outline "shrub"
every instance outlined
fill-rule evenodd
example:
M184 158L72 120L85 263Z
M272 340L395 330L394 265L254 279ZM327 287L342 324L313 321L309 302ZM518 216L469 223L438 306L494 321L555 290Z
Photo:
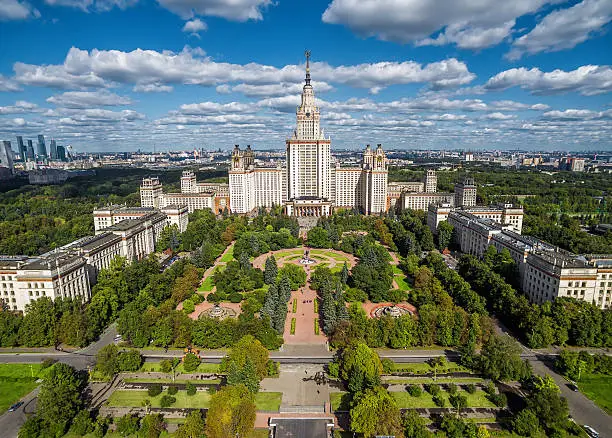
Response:
M228 298L231 303L240 303L243 299L243 295L239 293L233 293L229 295Z
M174 395L178 392L178 388L175 386L169 386L167 390L168 394L170 395Z
M465 389L468 393L473 394L476 392L476 386L473 384L468 384L465 388Z
M170 373L172 370L172 362L169 360L162 360L160 363L160 370L164 373Z
M440 391L440 386L436 384L428 384L426 387L427 392L428 392L433 396L435 396L439 394L441 390Z
M420 386L415 384L413 384L407 386L407 392L413 397L420 397L422 394L422 390Z
M498 407L503 407L507 405L507 398L505 394L499 393L501 394L491 394L488 396L489 400L493 403Z
M490 381L485 385L484 390L488 395L492 395L496 393L496 388L492 381L491 383Z
M190 314L194 312L195 310L195 306L194 302L190 299L188 299L183 302L183 309L185 313Z
M150 385L148 389L148 395L152 397L154 397L162 393L162 385L158 383L153 383L155 384Z
M270 377L275 377L279 375L280 369L280 364L279 362L275 362L271 360L268 360L266 367L267 376Z
M41 369L44 369L48 368L53 365L57 362L57 360L50 358L46 358L42 360L41 365Z
M189 353L185 355L184 362L184 369L187 373L195 371L198 367L200 363L200 359L198 355L191 353Z
M445 405L445 400L441 395L437 394L438 395L433 396L432 401L439 407L444 407Z
M197 391L196 387L193 383L189 382L187 382L186 387L185 387L187 395L191 396L195 395Z
M176 398L168 395L163 395L160 401L160 405L162 408L166 408L169 407L176 402Z
M222 302L222 298L219 294L215 293L210 293L207 297L207 301L214 303L219 303L221 300Z
M327 366L327 371L330 376L330 377L337 378L339 377L339 366L338 362L333 361L335 362L330 362Z
M388 374L394 371L395 367L395 365L393 361L387 358L383 359L382 360L383 372L386 374Z
M446 387L447 392L451 395L455 395L456 394L458 389L456 384L452 383L448 383L450 384L447 384L447 389Z

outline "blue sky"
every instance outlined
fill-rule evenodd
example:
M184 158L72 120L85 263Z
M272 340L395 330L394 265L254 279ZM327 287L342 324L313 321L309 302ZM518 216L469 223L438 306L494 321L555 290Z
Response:
M612 38L610 34L612 3L608 0L556 1L538 0L318 0L46 0L42 1L0 0L0 138L14 141L17 134L33 139L39 132L79 151L176 150L198 147L229 149L233 144L251 144L258 148L282 148L294 125L294 115L304 77L304 49L312 50L312 75L325 129L335 148L360 148L366 143L383 143L387 148L424 149L433 148L563 150L612 150Z

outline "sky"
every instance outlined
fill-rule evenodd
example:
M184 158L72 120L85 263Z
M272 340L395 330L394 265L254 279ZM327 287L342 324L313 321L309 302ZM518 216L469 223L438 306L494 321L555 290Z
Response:
M15 136L56 138L58 144L71 145L76 152L151 150L229 149L235 144L250 144L256 149L281 149L295 127L295 113L304 81L305 49L311 50L311 74L325 132L336 149L362 149L366 143L381 144L387 149L433 149L612 150L612 0L603 0L163 0L0 0L0 140L11 140L16 150Z

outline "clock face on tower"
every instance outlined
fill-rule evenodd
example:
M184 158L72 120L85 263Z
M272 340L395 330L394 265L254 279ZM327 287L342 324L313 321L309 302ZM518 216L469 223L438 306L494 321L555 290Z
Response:
M312 115L308 112L306 114L307 119L308 118Z

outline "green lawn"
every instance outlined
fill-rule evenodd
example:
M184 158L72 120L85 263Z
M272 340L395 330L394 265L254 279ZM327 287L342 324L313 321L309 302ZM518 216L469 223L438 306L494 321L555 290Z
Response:
M141 407L144 400L149 399L152 407L160 407L160 401L163 395L167 395L167 391L163 391L159 396L152 397L148 395L147 391L142 390L117 390L112 394L107 403L112 407ZM198 391L195 395L191 396L187 395L186 391L179 391L174 395L176 402L170 407L179 408L208 408L211 396L208 392L202 391Z
M464 384L470 384L468 383L476 384L483 383L486 379L475 377L449 378L438 378L435 382L433 378L425 377L410 377L406 378L394 377L388 378L383 378L383 383L394 384L402 384L406 385L411 384L419 384L430 383L443 384L447 383Z
M0 414L4 413L10 406L26 395L38 386L37 379L43 377L48 372L49 368L42 370L40 364L0 364Z
M233 260L234 258L233 252L234 248L234 246L233 246L221 257L220 262L224 262L227 263Z
M206 363L200 363L197 370L194 372L205 373L218 373L219 371L220 364ZM160 362L146 362L141 366L141 371L148 372L161 372L160 366ZM177 367L176 372L179 373L183 373L184 371L183 365L181 362Z
M204 280L198 289L198 291L211 292L214 286L213 280L214 270L213 273Z
M260 392L256 394L255 402L258 410L265 411L279 411L281 403L282 396L282 392Z
M425 373L429 372L433 372L434 369L428 364L423 362L418 363L394 363L394 370L400 372ZM470 372L470 370L466 368L455 362L447 361L445 367L438 367L436 372L441 373L448 372L450 369L454 372Z
M399 290L405 291L409 291L413 288L406 282L406 278L403 274L401 275L395 275L394 278L398 286Z
M612 376L596 374L583 374L578 383L579 388L587 397L593 401L610 415L612 415Z
M350 393L346 392L331 392L330 395L330 400L332 411L348 411L350 408L350 404L351 398Z
M433 408L437 407L429 393L424 391L420 397L412 397L408 392L389 392L395 399L399 408ZM473 394L470 394L464 391L458 391L467 397L467 405L469 408L476 407L495 407L495 405L486 398L486 393L483 391L477 391ZM448 400L448 393L441 391L441 395L446 401L445 407L451 407L451 406Z
M392 270L395 276L396 275L404 275L403 271L396 265L392 265Z
M150 378L127 378L123 380L127 383L147 383L176 384L185 384L189 382L195 382L203 384L209 384L213 385L221 383L221 380L217 379L203 380L199 380L181 379L177 378L174 382L171 378L158 379L149 377Z

